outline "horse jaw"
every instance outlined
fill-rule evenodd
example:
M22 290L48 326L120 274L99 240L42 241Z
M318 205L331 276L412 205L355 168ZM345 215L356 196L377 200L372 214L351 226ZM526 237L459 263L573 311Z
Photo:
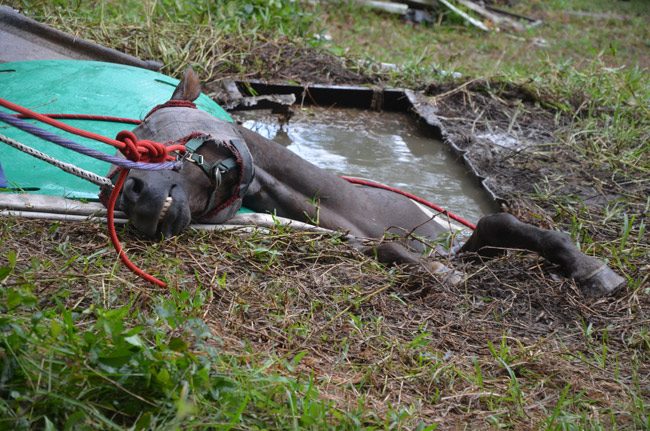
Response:
M157 237L167 238L178 234L188 227L192 218L190 208L185 194L180 187L173 187L170 191L170 193L164 201L161 209L155 223L156 228L155 233Z

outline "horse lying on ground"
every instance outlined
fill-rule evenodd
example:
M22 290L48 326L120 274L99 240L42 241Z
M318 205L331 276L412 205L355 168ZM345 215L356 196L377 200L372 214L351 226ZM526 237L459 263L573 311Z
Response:
M223 223L232 217L242 205L261 213L272 213L285 218L311 223L317 220L320 227L343 232L358 238L391 239L379 241L372 246L363 245L359 240L357 245L384 263L425 264L435 272L447 273L449 281L459 281L447 267L421 255L430 243L449 231L407 198L386 190L356 186L309 163L282 146L238 125L221 120L190 105L200 95L200 84L196 74L190 68L168 102L155 108L134 131L137 138L164 142L185 143L187 151L180 171L130 171L118 201L118 208L126 213L132 225L149 237L167 237L180 233L193 221L208 223ZM456 254L474 252L484 255L492 255L504 249L513 248L533 251L559 266L566 275L574 279L587 295L602 295L612 293L625 284L625 280L599 260L581 253L566 234L542 229L521 222L511 215L500 213L482 218L471 236Z

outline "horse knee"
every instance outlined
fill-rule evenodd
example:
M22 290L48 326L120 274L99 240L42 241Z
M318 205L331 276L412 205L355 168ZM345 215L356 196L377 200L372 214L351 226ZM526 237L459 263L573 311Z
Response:
M522 224L517 218L510 214L506 213L497 213L482 217L478 222L476 228L470 237L460 250L461 253L466 252L476 252L485 257L491 257L499 255L505 251L501 248L512 246L511 242L512 232L515 227Z
M576 246L573 242L568 234L562 232L556 231L544 230L541 235L541 249L542 254L555 253L564 253L578 251Z

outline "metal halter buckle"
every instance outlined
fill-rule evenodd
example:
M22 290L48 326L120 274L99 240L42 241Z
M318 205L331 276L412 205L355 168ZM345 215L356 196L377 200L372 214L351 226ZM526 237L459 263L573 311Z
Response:
M219 166L215 166L213 170L214 184L215 188L219 188L221 184L222 178L222 174L221 170Z
M196 164L201 167L204 165L204 159L203 155L195 153L196 152L187 151L185 157L189 162Z

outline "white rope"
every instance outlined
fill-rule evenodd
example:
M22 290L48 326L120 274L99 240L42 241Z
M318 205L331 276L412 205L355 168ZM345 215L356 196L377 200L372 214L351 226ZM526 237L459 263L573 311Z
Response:
M100 186L107 186L112 187L113 185L110 179L98 175L92 172L83 169L76 166L53 158L40 151L25 145L1 134L0 135L0 141L5 143L32 156L51 164L61 169L66 172L91 182Z

